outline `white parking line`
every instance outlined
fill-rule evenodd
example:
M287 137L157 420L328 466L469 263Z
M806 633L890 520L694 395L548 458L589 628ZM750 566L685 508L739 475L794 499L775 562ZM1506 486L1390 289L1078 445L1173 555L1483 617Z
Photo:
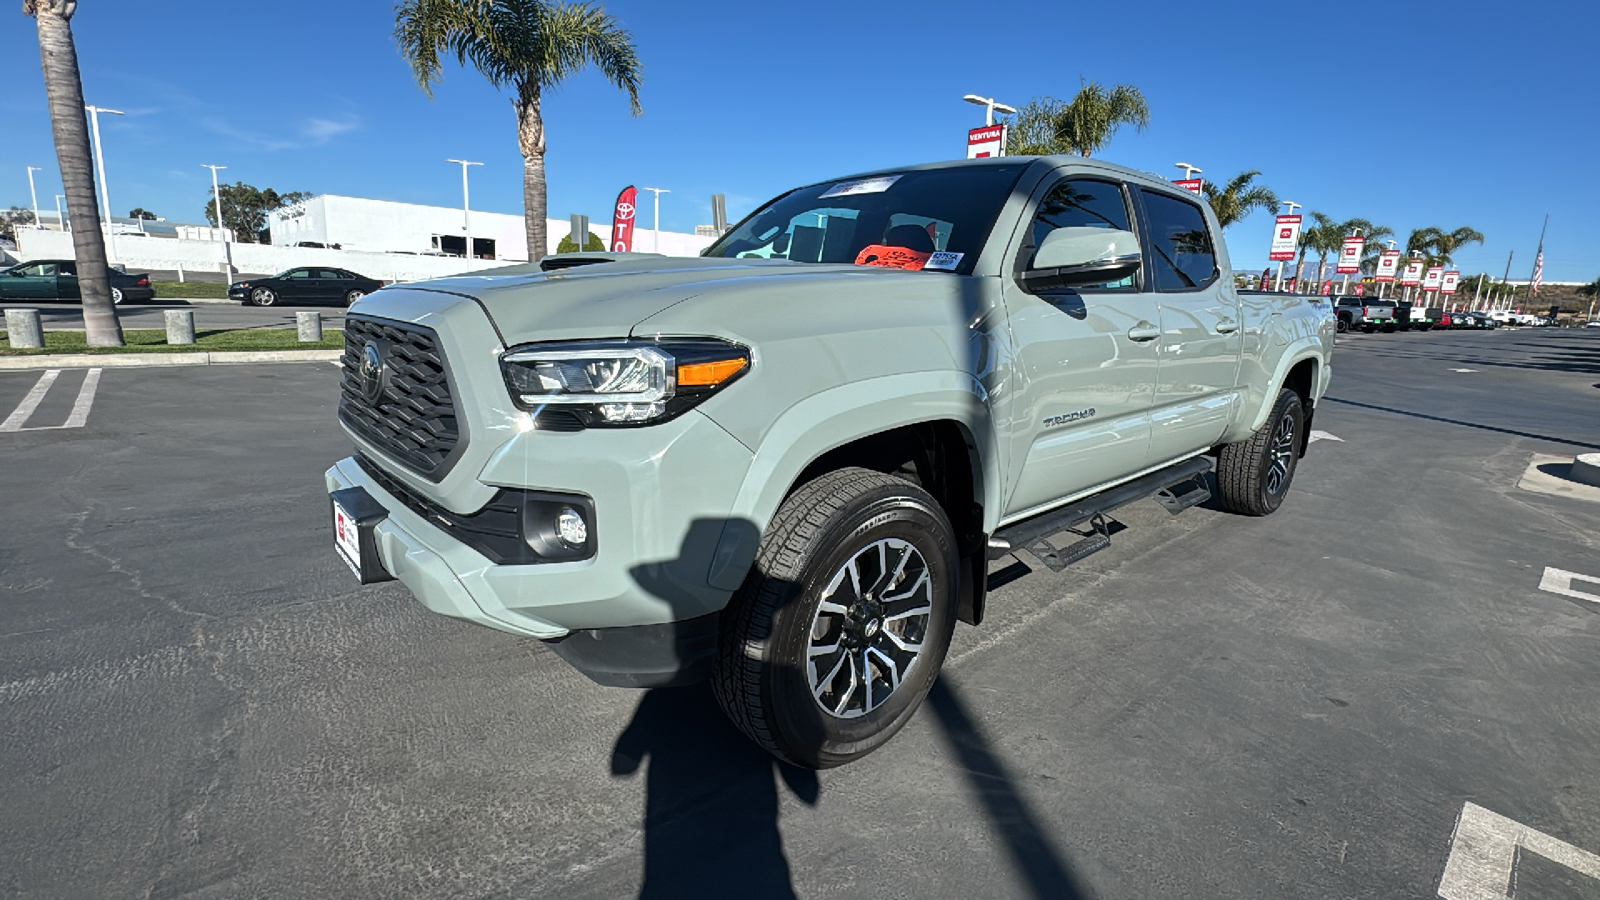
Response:
M23 424L32 414L60 374L60 370L53 369L45 371L37 383L24 398L21 403L0 425L0 432L9 432L21 430Z
M59 376L61 370L46 370L39 380L15 410L0 425L0 433L11 432L70 429L83 427L86 423L97 391L102 369L94 367L87 372L66 422L62 425L25 427L25 423L33 414Z
M1552 593L1600 604L1600 595L1593 594L1572 589L1573 579L1600 585L1600 578L1584 575L1546 566L1539 585L1540 589Z
M1325 431L1317 430L1312 430L1310 433L1308 443L1316 442L1320 440L1328 440L1338 442L1344 442L1343 439Z
M1464 805L1452 839L1451 849L1438 889L1438 896L1447 900L1508 900L1512 897L1514 869L1519 847L1591 878L1600 879L1600 856L1578 848L1510 819L1469 802Z

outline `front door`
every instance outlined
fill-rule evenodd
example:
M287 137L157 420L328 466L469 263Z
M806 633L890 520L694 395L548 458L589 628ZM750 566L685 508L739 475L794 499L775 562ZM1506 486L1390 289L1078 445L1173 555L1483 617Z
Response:
M1213 447L1228 426L1240 402L1237 389L1243 337L1238 293L1221 277L1216 262L1217 231L1198 204L1166 192L1143 188L1138 191L1143 209L1145 270L1159 297L1161 332L1159 351L1160 365L1151 418L1151 458L1156 464Z
M1156 379L1160 313L1157 296L1146 291L1138 274L1118 283L1028 292L1015 279L1005 278L1003 294L1015 349L1006 424L1011 491L1005 500L1003 518L1014 521L1112 481L1135 474L1147 465L1151 406ZM1019 267L1026 268L1043 235L1059 227L1087 226L1132 230L1129 197L1119 181L1072 177L1044 187L1027 241L1020 251Z
M302 268L289 271L279 278L280 287L279 294L286 301L297 303L316 299L316 294L320 281L314 277L315 269Z
M23 299L52 298L56 296L58 270L58 264L53 262L40 262L14 268L5 277L4 291L6 299Z

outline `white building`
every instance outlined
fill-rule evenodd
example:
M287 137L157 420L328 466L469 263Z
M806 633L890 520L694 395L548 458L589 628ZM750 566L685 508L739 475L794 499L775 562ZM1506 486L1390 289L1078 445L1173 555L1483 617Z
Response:
M276 211L268 216L273 246L292 247L304 243L351 251L454 256L464 256L466 223L462 209L323 194L312 198L294 208ZM529 259L523 216L473 210L470 217L474 256L480 259L523 263ZM695 256L713 241L713 237L662 231L657 248L654 231L640 228L636 229L633 250L677 256ZM571 229L568 220L547 219L548 253L552 253ZM591 222L591 231L609 243L611 225Z

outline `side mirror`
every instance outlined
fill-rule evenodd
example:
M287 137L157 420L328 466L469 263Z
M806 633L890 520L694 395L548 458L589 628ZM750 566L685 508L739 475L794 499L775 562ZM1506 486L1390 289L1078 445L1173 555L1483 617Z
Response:
M1046 235L1037 249L1031 264L1023 274L1024 283L1030 287L1089 285L1121 280L1135 273L1141 265L1141 252L1138 238L1130 231L1093 227L1073 226L1055 229Z

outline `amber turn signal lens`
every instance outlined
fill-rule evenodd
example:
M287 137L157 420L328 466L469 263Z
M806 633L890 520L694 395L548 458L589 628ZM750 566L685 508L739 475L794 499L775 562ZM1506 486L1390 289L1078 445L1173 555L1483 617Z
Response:
M682 386L713 386L721 383L741 371L747 363L743 357L739 358L681 365L677 370L677 385Z

